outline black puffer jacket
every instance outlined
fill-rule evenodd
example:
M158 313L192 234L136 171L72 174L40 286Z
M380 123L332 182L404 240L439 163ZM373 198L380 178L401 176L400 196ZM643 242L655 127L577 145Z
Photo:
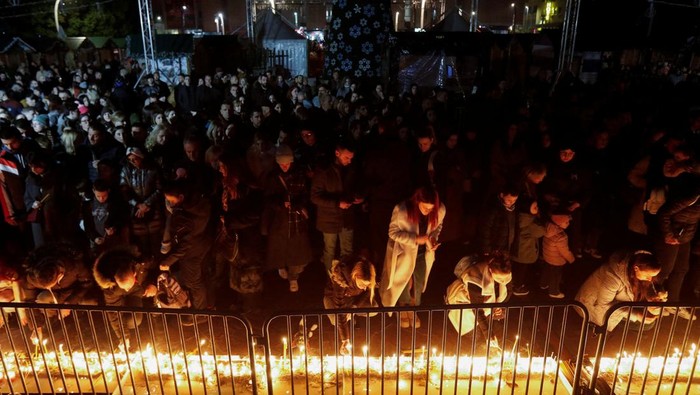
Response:
M488 253L495 251L509 252L515 237L515 233L517 225L517 213L513 210L506 209L498 197L491 200L487 205L481 219L480 244L481 252Z
M671 234L682 244L692 241L696 233L698 224L700 220L700 191L696 187L696 192L692 194L676 198L665 203L660 209L658 213L662 234L660 235L664 238L666 234Z

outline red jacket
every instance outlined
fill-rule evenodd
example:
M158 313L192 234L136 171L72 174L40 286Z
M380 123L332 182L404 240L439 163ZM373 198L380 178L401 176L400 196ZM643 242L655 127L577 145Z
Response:
M6 150L0 151L0 203L2 206L3 216L7 222L12 219L20 219L25 213L24 192L25 188L26 168L24 164L19 161L15 154L13 154Z

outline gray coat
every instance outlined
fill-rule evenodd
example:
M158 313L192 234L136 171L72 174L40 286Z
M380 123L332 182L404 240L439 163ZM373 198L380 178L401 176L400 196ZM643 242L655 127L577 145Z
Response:
M599 268L584 282L576 296L575 300L583 304L590 314L590 322L601 327L604 323L606 313L617 303L635 301L635 296L629 279L628 266L630 255L622 254L614 254L607 263ZM610 317L608 321L607 330L612 331L628 313L628 309L617 309Z

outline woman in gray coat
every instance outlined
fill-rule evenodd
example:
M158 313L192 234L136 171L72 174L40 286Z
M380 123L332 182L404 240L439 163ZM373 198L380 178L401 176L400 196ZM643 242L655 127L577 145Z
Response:
M617 253L612 255L607 263L596 270L585 282L581 287L575 299L583 304L589 312L591 323L600 326L604 326L606 313L618 303L658 300L665 298L657 293L652 282L655 276L659 274L661 267L655 256L647 251L640 250L631 254ZM611 332L622 320L627 318L631 321L647 324L654 322L657 316L643 310L632 310L631 315L627 309L618 309L609 317L606 330Z

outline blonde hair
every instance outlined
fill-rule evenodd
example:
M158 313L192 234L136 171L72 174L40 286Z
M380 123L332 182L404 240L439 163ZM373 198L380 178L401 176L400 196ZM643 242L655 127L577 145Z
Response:
M174 133L171 129L164 125L155 125L147 137L145 143L145 147L148 151L152 151L152 150L157 144L157 138L161 131L164 131L168 137L174 137Z
M369 281L370 302L374 301L374 292L376 285L376 271L373 264L369 261L365 259L361 259L354 264L351 273L351 279L354 281L358 280Z
M126 115L124 112L120 111L116 111L114 112L113 112L110 118L113 124L119 123L124 124L126 124L128 120Z
M61 138L60 138L66 152L70 155L76 155L77 151L77 147L79 144L80 133L72 128L68 127L65 127L62 132Z

